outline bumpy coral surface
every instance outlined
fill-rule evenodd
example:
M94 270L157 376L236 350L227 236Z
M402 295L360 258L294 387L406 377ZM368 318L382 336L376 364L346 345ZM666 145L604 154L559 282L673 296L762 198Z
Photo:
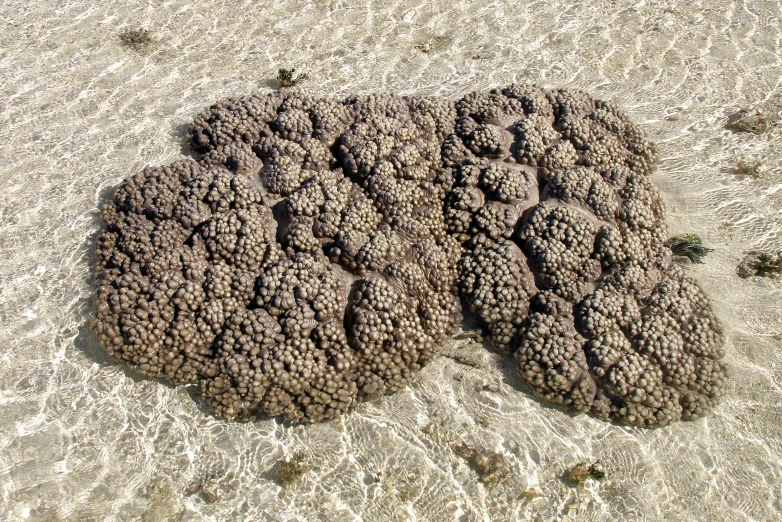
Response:
M247 419L260 415L281 416L292 422L321 421L352 410L358 401L397 391L434 356L462 321L462 306L479 317L496 349L515 356L518 371L537 394L568 409L650 428L707 414L726 388L722 330L700 288L669 260L661 199L647 177L657 162L656 149L617 106L578 92L514 85L468 95L456 102L390 95L353 96L342 101L279 93L255 95L214 105L192 123L186 139L201 160L181 159L166 167L149 167L125 181L101 211L105 225L97 244L98 287L93 328L106 351L146 376L201 386L206 400L221 417Z

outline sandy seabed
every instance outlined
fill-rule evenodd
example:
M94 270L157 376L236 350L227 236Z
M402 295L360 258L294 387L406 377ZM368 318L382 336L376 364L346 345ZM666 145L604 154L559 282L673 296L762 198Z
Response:
M742 107L759 106L772 113L782 111L782 13L778 2L673 1L499 2L436 1L126 2L5 2L0 8L0 202L0 520L422 520L775 520L782 517L782 283L778 280L736 277L735 268L747 249L782 250L782 128L760 136L724 128L727 115ZM92 296L91 255L99 226L98 206L121 180L149 164L164 164L182 156L185 125L213 101L273 88L277 68L295 66L311 75L301 89L318 97L377 92L455 97L515 82L584 89L595 97L619 102L660 147L662 161L653 178L666 202L671 233L695 232L713 249L705 264L689 267L725 325L731 378L727 395L711 418L650 431L608 424L586 416L574 417L533 397L515 374L511 362L480 345L461 340L448 347L462 362L443 356L425 368L407 389L328 424L289 427L272 420L241 424L215 419L185 390L138 378L104 355L88 326ZM504 455L512 476L491 489L451 447L455 441ZM314 468L294 485L282 486L276 474L278 460L302 452ZM600 460L607 479L577 487L562 480L562 472L579 462ZM145 26L158 40L141 52L121 46L120 31ZM736 174L738 160L763 164L760 178Z

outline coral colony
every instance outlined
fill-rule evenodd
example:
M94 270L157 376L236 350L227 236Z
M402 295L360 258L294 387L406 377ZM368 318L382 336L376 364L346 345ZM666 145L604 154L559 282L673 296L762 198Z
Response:
M656 148L614 103L596 100L582 92L517 85L467 95L457 101L390 95L356 95L343 100L316 98L293 92L259 94L218 103L193 121L186 139L200 160L180 159L166 167L148 167L123 182L101 213L105 225L97 244L97 298L93 328L107 352L145 376L201 386L204 398L219 417L242 419L280 415L288 422L318 422L352 411L359 401L399 391L460 327L464 312L479 317L487 339L501 352L515 356L518 373L538 395L569 410L648 428L708 414L726 388L722 329L701 289L670 258L661 199L648 177L657 162Z

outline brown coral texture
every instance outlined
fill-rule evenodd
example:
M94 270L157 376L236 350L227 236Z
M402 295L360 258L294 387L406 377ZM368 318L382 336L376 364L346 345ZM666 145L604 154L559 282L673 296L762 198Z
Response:
M148 377L201 386L204 398L218 416L242 419L278 415L291 422L319 422L353 410L359 401L400 390L458 328L465 312L477 315L496 349L514 356L519 374L538 395L569 410L650 428L708 414L726 388L722 330L700 288L669 260L662 202L648 176L657 164L656 148L614 103L596 100L582 92L517 85L468 95L457 101L390 95L353 96L341 101L290 93L257 94L216 104L193 121L186 139L199 160L185 158L165 167L149 167L124 181L100 213L105 224L97 243L97 294L93 328L106 352Z

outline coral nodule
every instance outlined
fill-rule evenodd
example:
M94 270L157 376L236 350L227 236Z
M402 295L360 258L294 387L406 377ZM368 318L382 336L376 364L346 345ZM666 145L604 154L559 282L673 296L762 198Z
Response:
M200 160L180 159L166 167L149 167L124 181L100 213L105 224L97 243L97 297L93 328L106 352L144 375L178 384L201 385L202 395L218 416L239 419L282 415L287 422L319 422L352 410L359 401L395 392L434 357L462 322L462 306L481 319L488 340L501 352L514 355L519 374L538 395L569 410L637 426L652 427L708 414L726 388L722 329L700 287L670 260L661 199L647 176L658 162L656 148L614 103L596 100L582 92L516 85L470 94L455 102L425 97L355 95L341 101L280 92L257 94L216 104L193 121L186 139Z

